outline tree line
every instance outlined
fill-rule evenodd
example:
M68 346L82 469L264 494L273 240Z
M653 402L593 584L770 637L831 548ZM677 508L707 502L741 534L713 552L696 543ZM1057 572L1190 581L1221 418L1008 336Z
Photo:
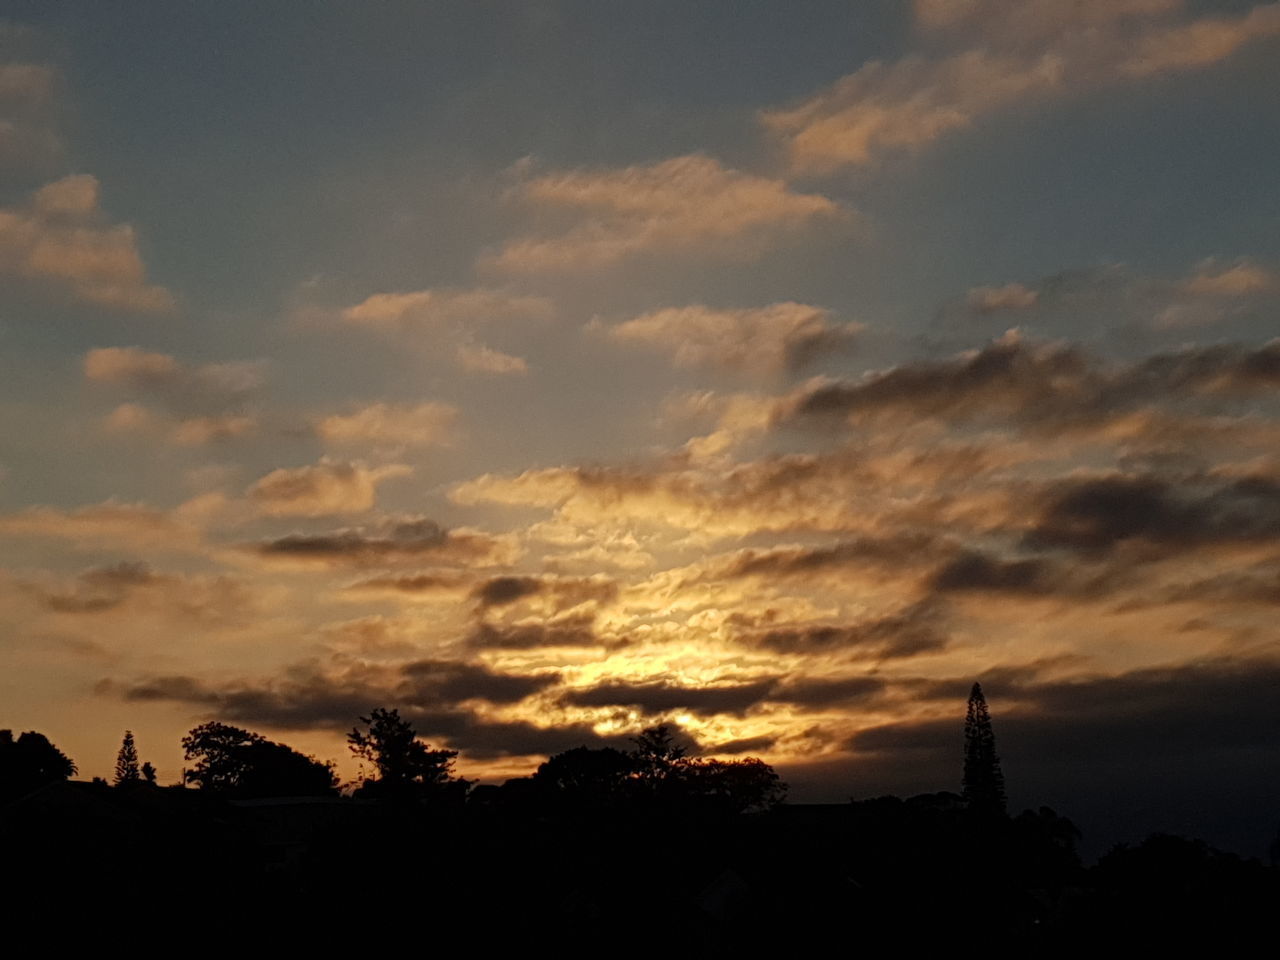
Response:
M395 709L376 708L347 734L348 746L361 771L353 783L342 784L332 761L321 761L255 732L214 720L192 728L181 740L186 763L180 785L235 799L294 797L337 797L346 793L354 799L408 801L445 805L462 803L477 784L456 774L455 763L459 751L433 748L419 738L412 724ZM686 804L725 812L766 811L783 800L787 787L770 765L757 758L727 760L690 756L669 725L661 724L642 730L629 749L577 747L552 756L529 777L511 779L503 786L507 799L538 800L554 796L570 806L600 808L655 804ZM42 734L27 731L16 738L8 730L0 731L0 799L13 797L75 775L78 767ZM156 783L156 770L150 762L141 762L133 732L126 730L116 761L112 786L123 788Z
M824 952L856 931L862 942L951 947L960 933L967 949L1024 949L1038 955L1138 938L1146 949L1162 933L1180 946L1229 929L1267 934L1280 892L1280 871L1181 837L1160 835L1112 850L1091 867L1080 862L1076 825L1047 806L1008 815L1005 783L986 699L975 683L964 716L960 791L825 804L784 804L785 783L760 759L722 760L691 755L674 728L660 724L638 732L627 749L578 747L550 756L532 775L480 786L456 773L457 751L430 746L394 708L372 709L346 735L360 771L353 782L341 784L333 766L251 731L221 722L202 723L181 739L187 765L179 785L159 787L131 732L125 732L111 783L67 783L77 766L41 733L0 731L0 848L7 863L0 898L15 919L50 906L101 906L109 924L146 904L151 916L199 926L201 937L224 931L239 945L261 942L263 928L292 944L302 925L331 938L334 918L369 917L380 935L434 939L445 926L479 933L481 945L501 944L504 931L518 950L540 935L557 948L614 949L620 946L715 957ZM5 879L15 879L21 900L5 899Z
M764 811L782 802L788 788L770 765L755 757L729 761L691 756L666 723L643 729L629 749L577 747L552 756L529 777L510 780L504 786L509 796L525 798L554 795L577 807L619 807L641 803L686 804L733 812ZM180 784L238 799L278 797L336 797L344 790L332 761L321 761L251 731L215 720L193 727L181 741L187 765ZM475 784L455 773L456 750L434 749L419 738L412 724L395 709L376 708L347 734L348 747L360 765L360 776L346 787L352 798L408 800L461 803ZM978 682L970 692L964 728L963 799L972 809L1003 814L1007 802L988 707ZM0 731L0 798L11 797L75 775L78 767L44 736L31 730L15 738L9 729ZM116 759L113 782L118 787L156 783L156 770L150 762L140 762L133 731L126 730Z

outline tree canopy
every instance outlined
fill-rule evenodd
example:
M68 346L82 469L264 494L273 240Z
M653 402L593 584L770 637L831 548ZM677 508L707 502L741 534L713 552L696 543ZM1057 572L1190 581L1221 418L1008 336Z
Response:
M470 783L453 775L453 764L459 752L453 750L435 749L418 739L412 724L399 716L397 709L376 708L366 717L358 718L365 728L355 727L348 735L349 749L358 759L370 765L377 773L377 777L365 777L355 792L355 796L368 797L437 798L448 796L464 796Z
M300 796L336 794L337 778L331 765L299 753L284 744L273 742L258 734L218 722L209 722L192 729L182 741L185 759L197 763L185 771L184 780L201 788L243 797Z
M49 783L67 779L77 773L76 764L60 751L42 734L32 731L24 732L15 739L11 730L0 730L0 798L16 797Z
M539 767L533 778L535 784L578 806L657 805L665 808L731 813L768 809L784 799L786 788L770 765L756 758L729 761L690 757L670 726L663 724L647 728L633 739L634 750L576 748L553 756Z

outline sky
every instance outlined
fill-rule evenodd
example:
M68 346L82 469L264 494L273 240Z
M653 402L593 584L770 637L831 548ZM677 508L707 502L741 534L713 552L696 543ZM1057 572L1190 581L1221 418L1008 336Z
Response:
M166 782L180 777L182 732L210 718L260 731L354 772L343 735L374 706L397 707L431 744L459 750L462 774L497 782L572 746L621 746L646 725L670 721L706 756L766 758L804 801L958 789L963 704L972 681L984 684L1014 806L1049 804L1104 831L1161 827L1261 845L1280 808L1280 654L1274 624L1280 598L1280 95L1280 3L1101 0L529 3L8 3L0 27L0 726L44 731L90 775L108 775L126 727Z

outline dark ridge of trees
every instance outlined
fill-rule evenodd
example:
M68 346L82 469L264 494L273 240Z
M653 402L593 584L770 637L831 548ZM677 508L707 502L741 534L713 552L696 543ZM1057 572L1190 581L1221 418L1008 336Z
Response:
M50 783L67 780L77 772L76 764L59 750L42 734L32 731L24 732L15 739L11 730L0 730L0 800L16 797Z
M121 784L140 781L142 777L134 738L131 730L126 730L122 742L116 761L115 767L114 784L119 787Z
M297 752L283 744L270 741L258 734L218 722L209 722L192 729L182 741L185 759L196 764L184 771L184 782L208 790L238 797L336 796L339 780L331 764L321 762Z
M1115 848L1091 868L1080 862L1076 825L1044 805L1011 817L971 796L950 792L813 805L783 803L785 786L759 758L725 761L693 756L670 725L647 727L627 749L577 747L552 756L531 776L473 788L454 773L455 751L431 749L396 710L379 708L362 717L347 742L369 771L349 799L338 794L332 767L250 731L213 721L196 727L182 740L190 766L180 786L69 781L76 767L40 734L0 731L0 842L8 877L21 880L4 905L29 925L41 909L119 919L145 903L149 918L171 921L188 938L195 918L203 936L243 945L270 935L299 948L306 937L324 937L323 950L344 947L343 933L367 938L369 925L329 921L359 917L398 939L463 929L487 946L527 948L532 936L589 949L626 944L626 951L721 956L816 953L843 942L1045 955L1115 946L1206 946L1233 955L1231 936L1271 936L1280 871L1185 838L1159 835ZM990 731L985 703L971 697L966 729ZM964 755L995 760L993 738L974 737L991 751ZM11 793L16 769L33 789ZM139 779L154 781L154 770L143 763Z
M1005 814L1007 805L1004 778L995 748L995 741L988 707L979 682L975 682L970 693L964 726L964 756L962 786L963 797L972 810L984 813Z

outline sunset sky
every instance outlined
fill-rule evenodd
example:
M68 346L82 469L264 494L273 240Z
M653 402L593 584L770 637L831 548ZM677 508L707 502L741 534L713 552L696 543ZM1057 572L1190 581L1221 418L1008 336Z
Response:
M619 744L652 722L673 721L709 756L763 756L808 800L957 788L964 697L975 678L987 689L1013 803L1152 811L1174 818L1235 799L1280 808L1280 322L1280 3L1109 0L529 3L8 3L0 29L0 726L43 731L90 775L108 775L125 727L166 782L180 776L182 732L211 718L258 730L353 772L342 735L372 706L397 706L431 743L461 750L461 773L500 781L569 746Z

